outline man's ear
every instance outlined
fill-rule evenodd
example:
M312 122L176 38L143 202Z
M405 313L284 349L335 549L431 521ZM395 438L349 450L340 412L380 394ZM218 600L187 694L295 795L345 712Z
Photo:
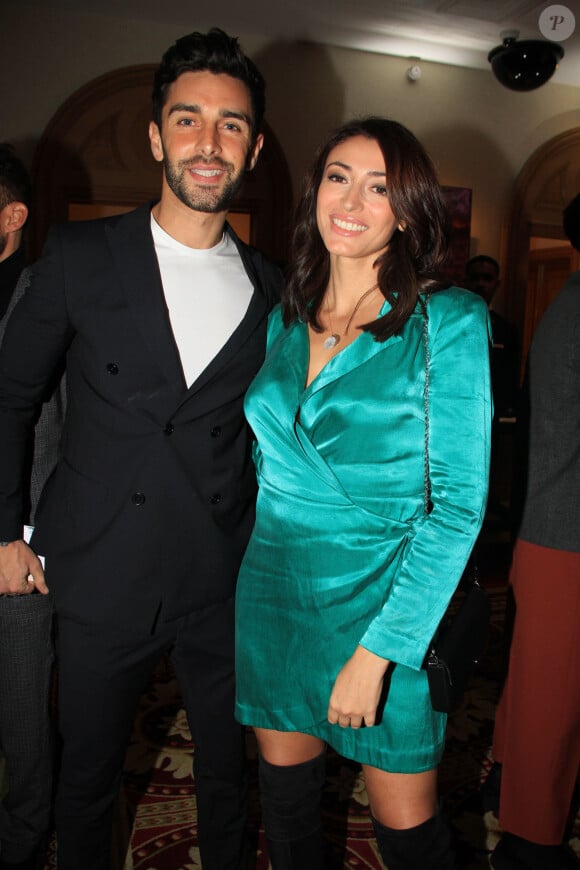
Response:
M149 133L150 145L153 157L158 162L162 162L164 159L164 155L160 132L159 128L155 122L151 121L149 125Z
M259 134L256 138L255 142L251 150L248 154L246 165L247 170L249 171L253 170L257 162L259 155L264 143L264 139L263 134Z
M6 205L0 212L0 227L3 234L14 233L19 232L24 226L27 220L29 212L28 207L22 202L15 201Z

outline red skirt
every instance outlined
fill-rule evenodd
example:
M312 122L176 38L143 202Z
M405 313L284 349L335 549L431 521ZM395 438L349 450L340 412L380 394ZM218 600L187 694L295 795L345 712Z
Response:
M549 549L518 539L515 549L510 578L515 600L516 612L507 679L497 713L493 749L494 759L503 764L499 818L502 829L539 844L554 845L562 842L580 762L580 553Z

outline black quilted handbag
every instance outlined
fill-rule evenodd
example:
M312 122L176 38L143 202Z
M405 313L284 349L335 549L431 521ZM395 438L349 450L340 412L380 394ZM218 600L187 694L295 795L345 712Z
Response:
M448 713L452 711L460 700L475 666L479 662L486 645L490 616L490 607L487 593L478 583L476 566L468 565L456 592L432 640L424 664L427 672L432 708L437 711Z

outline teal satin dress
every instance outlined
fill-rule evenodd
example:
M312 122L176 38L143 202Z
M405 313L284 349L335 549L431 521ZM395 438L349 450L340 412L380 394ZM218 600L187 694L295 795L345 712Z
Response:
M424 514L425 427L424 400L426 364L423 315L418 308L400 333L379 344L366 332L336 355L305 389L309 350L306 324L298 322L285 329L278 308L270 316L266 361L246 394L246 414L257 439L254 456L259 483L256 524L239 575L237 598L237 718L246 725L316 734L346 757L390 771L415 772L435 767L443 750L446 716L431 710L425 671L421 669L427 647L459 580L482 523L487 490L492 408L490 388L488 314L482 299L467 291L452 287L430 296L428 334L430 357L429 416L429 452L433 510ZM327 723L328 703L334 679L358 644L395 663L380 724L356 730Z

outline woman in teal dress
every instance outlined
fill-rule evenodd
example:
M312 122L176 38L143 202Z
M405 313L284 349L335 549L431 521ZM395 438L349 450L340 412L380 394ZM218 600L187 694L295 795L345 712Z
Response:
M254 459L259 482L256 524L239 576L237 610L237 717L255 729L260 753L260 789L270 858L276 870L324 867L320 810L325 744L362 763L379 849L389 870L455 867L447 828L437 808L436 771L444 746L446 715L432 711L423 663L429 642L459 581L481 525L486 500L491 418L488 323L485 302L465 289L439 286L433 277L447 255L446 209L432 164L416 137L395 121L369 117L342 125L319 152L298 210L290 273L280 308L270 316L266 361L247 394L246 414L256 436ZM428 411L429 474L432 510L426 511L426 460L425 390L427 359L429 368Z

